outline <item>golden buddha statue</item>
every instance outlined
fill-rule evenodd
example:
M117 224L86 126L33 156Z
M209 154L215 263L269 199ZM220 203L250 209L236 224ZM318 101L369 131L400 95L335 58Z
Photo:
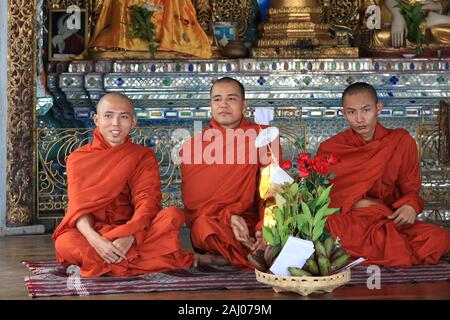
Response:
M398 0L385 0L380 3L381 15L381 21L382 29L375 32L370 45L371 49L384 49L394 51L404 49L413 49L417 45L407 39L407 29L406 22L398 6ZM425 40L421 47L433 49L450 46L450 16L446 15L450 7L450 0L439 1L423 0L409 0L408 2L412 3L416 1L420 1L422 5L422 15L425 21L421 24L420 29L425 32ZM366 5L375 4L373 0L368 0Z
M155 58L173 58L183 56L206 58L210 58L212 54L210 41L197 20L196 12L191 0L98 0L97 6L100 10L93 34L90 40L87 50L82 54L82 58L86 57L89 51L94 59L117 58L147 58L151 56L148 41L138 38L134 38L129 35L128 23L130 19L129 6L149 4L157 8L160 7L164 10L155 11L152 17L152 21L155 27L155 34L159 40L159 47Z
M256 47L252 49L252 57L285 57L296 58L300 57L304 58L308 57L312 58L323 57L358 57L359 53L357 48L338 46L338 42L332 36L329 30L331 26L322 19L323 9L318 0L271 0L270 8L268 11L268 21L259 26L263 34L257 41Z

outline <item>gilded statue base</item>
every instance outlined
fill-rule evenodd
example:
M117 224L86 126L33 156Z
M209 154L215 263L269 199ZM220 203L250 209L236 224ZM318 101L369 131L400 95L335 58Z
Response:
M140 51L136 51L119 50L115 51L93 51L89 53L90 59L97 60L144 60L155 59L159 60L170 59L188 59L186 60L199 59L189 55L182 55L176 52L162 51L157 51L153 58L150 52ZM212 54L213 52L212 58L218 58L222 57L218 48L212 47Z
M324 47L311 49L291 48L282 48L253 48L251 51L251 57L254 58L318 58L316 57L325 58L359 58L359 48L349 47Z
M399 49L391 48L366 48L361 50L364 57L385 58L399 58L404 57L407 55L411 55L417 58L446 58L450 57L450 47L441 47L436 45L424 48L423 47L421 54L417 56L415 48L397 48Z

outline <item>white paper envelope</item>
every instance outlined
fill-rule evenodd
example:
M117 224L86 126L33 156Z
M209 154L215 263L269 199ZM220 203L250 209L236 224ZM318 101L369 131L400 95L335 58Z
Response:
M315 251L313 242L301 239L290 235L286 243L270 269L275 275L284 275L289 276L290 274L287 267L295 267L302 268L307 260Z
M271 183L282 185L287 182L288 183L290 184L294 182L294 179L285 171L280 167L278 165L277 168L276 166L271 174Z
M254 120L257 124L264 125L269 125L270 123L274 118L274 108L266 107L256 107L254 113Z

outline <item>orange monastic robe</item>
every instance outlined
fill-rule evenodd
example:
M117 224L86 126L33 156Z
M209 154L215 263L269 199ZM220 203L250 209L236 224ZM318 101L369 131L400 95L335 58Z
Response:
M255 231L262 227L263 215L263 204L260 200L258 192L259 171L262 166L259 155L256 159L250 155L255 155L258 149L254 146L255 139L260 130L258 124L250 123L244 117L237 129L228 129L228 133L234 132L238 138L227 138L226 130L219 126L213 118L208 127L185 144L181 153L184 162L181 164L182 178L182 195L187 223L191 231L191 240L195 248L222 255L234 266L239 268L254 267L247 260L247 256L250 251L238 241L234 237L230 224L230 215L241 215L246 221L250 232L250 236L254 237ZM244 141L237 141L242 138L244 133L250 137ZM216 161L211 161L207 156L213 156ZM184 163L186 159L190 160L191 164ZM213 148L220 145L224 149ZM220 150L223 150L223 155L218 154ZM234 151L234 156L230 155L230 151ZM234 164L230 163L230 159L234 159ZM191 163L195 160L202 163ZM227 152L229 153L227 162Z
M406 204L412 206L418 214L423 210L423 201L419 194L421 186L420 172L416 142L405 129L388 129L377 123L373 141L367 143L351 129L342 132L322 143L319 148L318 155L338 154L343 160L330 170L336 174L331 206L341 208L341 213L329 216L327 226L334 237L339 236L344 249L354 257L363 257L369 260L365 264L376 264L390 266L410 266L416 264L433 264L438 262L440 258L450 250L450 235L445 229L418 221L408 228L398 228L388 217L398 208ZM356 202L365 197L369 197L381 200L384 204L364 208L352 209Z
M171 269L189 268L192 263L192 253L181 250L178 236L180 227L184 224L184 217L176 210L169 208L161 211L161 197L159 172L154 152L150 149L133 143L129 139L123 144L112 148L104 139L97 128L94 132L94 141L76 150L68 158L67 167L69 203L66 215L53 234L55 242L57 262L64 264L75 264L81 267L81 276L94 277L104 275L122 276L164 271ZM94 229L109 241L134 234L135 241L127 254L127 259L118 264L106 264L76 227L77 219L85 215L92 215Z

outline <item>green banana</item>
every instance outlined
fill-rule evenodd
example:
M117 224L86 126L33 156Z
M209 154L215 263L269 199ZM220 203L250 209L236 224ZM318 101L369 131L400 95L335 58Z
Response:
M340 248L339 248L337 249L336 249L334 253L332 255L330 259L330 261L334 261L342 255L346 253Z
M326 276L330 274L330 263L328 258L324 255L320 254L318 258L318 264L321 276Z
M313 274L309 273L309 272L297 267L288 267L288 270L292 276L310 276Z
M324 245L318 240L315 243L315 250L316 256L321 255L321 254L325 256L327 255L326 252Z
M319 267L318 266L316 261L312 258L311 258L306 261L305 266L309 272L314 275L320 275Z
M334 244L334 240L332 236L330 235L329 237L325 239L324 244L325 249L327 258L330 258L333 248Z
M344 253L341 255L333 261L331 262L330 267L330 271L333 272L344 266L347 262L350 256L346 253Z

